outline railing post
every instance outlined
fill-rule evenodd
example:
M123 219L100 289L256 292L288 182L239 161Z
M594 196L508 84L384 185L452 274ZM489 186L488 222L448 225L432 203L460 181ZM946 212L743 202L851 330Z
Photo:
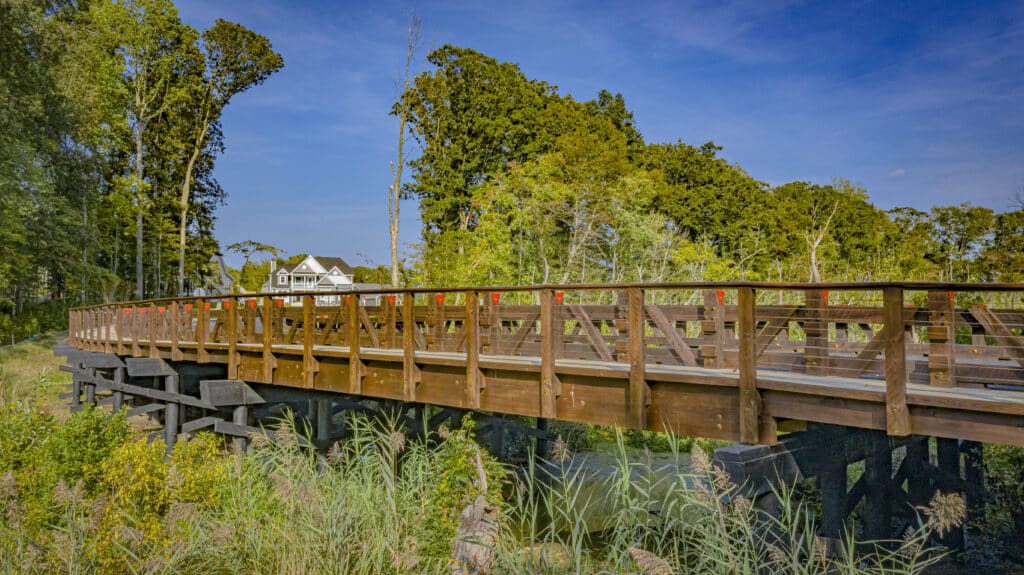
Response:
M273 299L268 295L263 296L262 323L262 347L263 379L265 383L273 383L273 377L276 366L276 359L273 353L273 343L274 332L273 330L275 309Z
M703 366L709 368L724 368L724 292L720 292L716 290L705 290L703 294L704 304L702 311L701 325L703 340L701 348L701 353L703 360ZM720 293L723 297L722 301L719 300Z
M197 345L197 357L198 363L209 363L209 354L206 348L206 342L209 331L209 323L206 314L206 308L207 302L202 299L197 299L195 303L196 315L195 340Z
M156 332L157 310L155 303L151 303L148 309L149 321L148 319L149 339L149 357L154 358L159 358L159 352L156 344L157 338Z
M902 287L883 287L883 309L885 337L886 412L887 433L892 436L906 436L911 434L911 425L906 398L906 380L905 331L903 312L904 300Z
M351 294L348 298L348 306L349 316L347 324L347 341L349 349L349 394L361 394L361 389L363 370L360 354L360 331L359 294Z
M650 389L646 381L645 331L646 325L644 307L644 291L639 288L628 288L628 326L629 360L630 366L627 402L628 408L629 426L639 429L647 428L647 408L650 403Z
M141 315L144 308L134 305L129 308L131 317L131 353L133 357L138 357L142 354L140 342L141 328L142 319Z
M929 324L928 328L929 348L928 363L930 374L930 385L944 387L953 387L955 383L955 346L954 329L955 317L953 308L954 298L954 292L938 291L928 291L927 296L928 300Z
M444 302L445 294L439 293L434 296L433 330L433 351L445 351L445 334L446 330L445 323L446 323Z
M402 336L403 358L403 400L411 402L416 401L416 387L420 380L419 370L415 362L416 341L415 334L417 327L415 317L415 293L404 293L402 304Z
M125 335L124 331L125 329L124 318L125 314L124 312L126 308L116 308L116 333L117 341L116 350L117 354L122 356L126 354L124 345Z
M488 306L489 314L489 353L493 355L501 355L502 322L500 314L501 310L499 305L501 294L493 291L490 295L490 305Z
M465 324L466 342L466 379L468 408L473 409L478 409L480 405L480 394L483 387L483 378L479 366L480 338L479 315L479 304L477 291L469 290L466 294Z
M805 312L807 316L803 325L806 337L804 352L805 356L806 374L811 375L823 375L827 366L827 358L829 354L828 343L828 323L823 320L826 304L824 294L820 288L805 290Z
M540 417L546 419L554 418L557 414L557 399L559 395L559 382L555 372L556 352L556 338L561 335L555 332L554 309L554 291L549 289L545 289L540 292L541 364L540 411Z
M314 301L313 296L307 294L302 296L302 308L303 364L303 384L305 388L313 388L315 375L318 370L318 366L313 354L315 329L314 324L313 313Z
M112 325L112 321L111 308L108 306L104 306L102 313L103 321L103 349L105 353L111 353L112 349L110 339L111 339Z
M739 347L738 354L740 414L740 442L752 444L759 443L759 423L761 407L761 399L757 390L756 371L755 334L756 319L755 314L755 294L753 288L738 287L738 310L737 327Z
M180 324L179 313L179 303L175 301L169 304L169 321L171 348L171 359L174 361L181 361L184 357L179 346L179 330Z
M222 313L227 314L228 359L228 364L227 369L228 375L228 379L237 379L238 365L237 351L238 333L238 312L237 308L238 300L234 297L229 297L222 302Z

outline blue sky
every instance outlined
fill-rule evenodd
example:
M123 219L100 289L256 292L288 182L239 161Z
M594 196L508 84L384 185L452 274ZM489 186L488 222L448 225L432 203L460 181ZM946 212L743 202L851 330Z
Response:
M249 238L282 247L290 254L308 252L345 257L351 264L388 263L386 192L398 134L394 119L388 116L404 57L406 14L411 7L422 17L426 48L455 43L519 65L526 75L557 85L561 93L588 100L602 89L622 93L647 141L717 142L728 160L741 164L752 176L773 185L801 179L825 184L838 175L864 185L877 205L927 207L970 202L1005 211L1015 190L1024 190L1024 2L606 2L522 0L514 2L291 2L280 0L178 1L181 18L202 30L219 17L235 21L267 36L285 59L285 68L261 86L235 98L223 118L227 150L217 163L217 177L231 196L219 212L218 237L224 245ZM416 243L419 229L415 202L403 202L402 244Z

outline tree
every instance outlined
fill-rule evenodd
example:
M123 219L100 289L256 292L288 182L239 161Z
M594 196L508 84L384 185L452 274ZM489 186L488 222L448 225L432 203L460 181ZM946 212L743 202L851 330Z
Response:
M434 233L455 229L466 231L471 227L472 215L469 206L473 189L510 162L522 161L536 156L544 147L540 134L539 119L555 88L545 83L527 79L516 65L497 61L474 50L446 45L428 54L427 60L436 69L420 74L402 97L401 106L407 109L412 132L421 149L421 155L410 163L415 179L404 191L419 199L425 239L429 242Z
M145 180L144 142L149 124L186 95L186 87L180 80L185 77L184 71L193 65L197 55L195 30L181 23L175 6L171 0L119 0L115 2L96 2L91 4L95 24L102 30L101 40L123 60L122 84L126 97L125 108L134 146L133 162L134 172L129 177L136 220L136 248L135 252L136 298L144 298L144 281L143 270L144 244L143 223L148 201L148 186Z
M406 55L401 86L396 95L396 100L390 113L398 118L398 137L396 159L391 165L392 181L388 191L389 223L391 258L391 285L395 287L399 285L400 266L398 256L398 240L400 217L400 202L402 191L402 178L405 165L405 155L407 124L410 118L409 107L401 105L401 98L409 89L412 81L413 65L420 42L421 34L421 18L411 11L408 17L408 25L406 39Z
M279 53L273 51L270 41L265 37L250 30L239 24L218 19L214 26L202 33L201 42L206 64L190 76L187 94L177 111L190 121L187 142L191 151L187 161L179 199L179 218L177 291L184 294L186 233L195 166L207 144L211 131L219 132L219 119L223 110L234 96L260 84L283 66L283 59Z

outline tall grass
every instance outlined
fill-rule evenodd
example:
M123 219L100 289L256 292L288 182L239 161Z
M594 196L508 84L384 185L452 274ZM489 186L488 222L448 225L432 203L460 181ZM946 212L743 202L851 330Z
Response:
M470 426L412 441L402 433L398 420L350 419L351 437L322 455L301 446L294 420L284 420L272 441L261 435L252 437L252 449L242 457L223 454L212 435L179 442L170 461L161 459L163 445L121 439L92 476L97 478L91 487L59 481L46 500L47 520L34 526L17 521L26 504L33 457L0 458L0 573L352 573L453 573L449 559L461 509L481 494ZM693 471L671 466L659 470L629 457L621 434L617 434L618 456L614 469L600 478L578 460L564 457L543 464L531 456L523 470L508 469L485 457L487 500L498 509L497 535L488 573L593 573L830 574L915 574L942 557L942 551L926 546L932 532L947 526L940 502L905 539L889 543L868 554L857 553L851 539L834 554L827 554L816 536L813 514L787 492L778 493L783 513L773 517L759 511L698 448L692 453ZM0 426L10 415L11 409L0 413ZM678 461L687 459L672 442Z

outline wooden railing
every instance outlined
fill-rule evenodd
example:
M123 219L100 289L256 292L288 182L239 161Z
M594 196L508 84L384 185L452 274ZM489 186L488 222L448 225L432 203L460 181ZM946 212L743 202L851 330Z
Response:
M759 380L773 373L795 374L794 389L804 381L885 381L886 430L893 436L912 433L907 403L908 384L947 388L995 388L1024 391L1024 284L870 284L684 283L666 284L502 287L253 294L165 299L99 305L71 310L69 342L77 348L127 355L184 359L187 353L201 363L211 361L211 354L226 355L228 376L272 383L280 353L299 354L302 384L312 388L321 352L334 349L349 360L347 392L360 394L365 371L363 357L372 351L395 350L401 354L403 400L416 401L422 355L454 356L465 369L466 405L479 408L481 391L486 385L480 357L514 358L539 362L540 417L555 417L561 389L558 371L571 370L574 361L628 373L626 391L627 414L640 427L652 398L647 376L654 369L676 368L734 377L739 394L739 439L757 443L761 405ZM240 352L263 354L262 373L238 373Z

